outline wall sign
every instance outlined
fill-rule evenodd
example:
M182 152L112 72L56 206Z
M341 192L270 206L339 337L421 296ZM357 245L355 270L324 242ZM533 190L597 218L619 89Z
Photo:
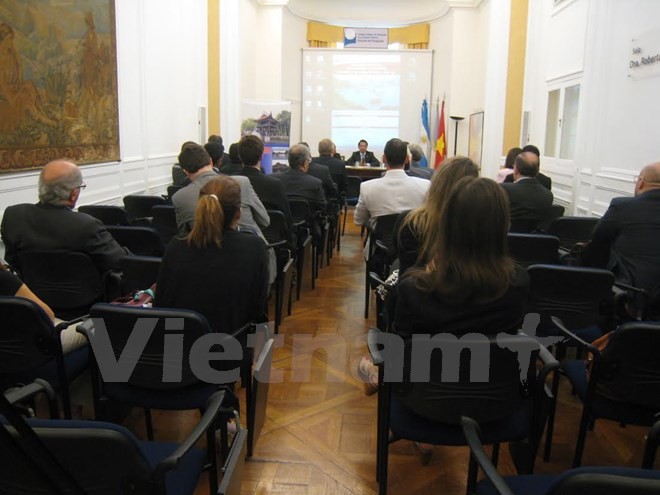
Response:
M629 55L629 77L636 79L640 79L660 75L660 28L636 37L632 39L631 46L631 51Z
M382 28L344 28L344 48L367 48L388 49L388 29Z

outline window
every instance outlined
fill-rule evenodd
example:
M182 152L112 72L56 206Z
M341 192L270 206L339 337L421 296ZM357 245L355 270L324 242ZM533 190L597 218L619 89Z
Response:
M548 96L546 120L546 130L544 155L567 160L572 160L575 155L580 89L580 85L578 84L548 91Z

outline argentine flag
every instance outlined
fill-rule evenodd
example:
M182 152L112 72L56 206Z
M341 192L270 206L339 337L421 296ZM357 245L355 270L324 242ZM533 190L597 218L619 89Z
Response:
M428 104L426 98L424 98L421 108L421 117L420 140L419 144L422 149L423 153L422 158L420 162L420 167L428 168L428 161L426 157L426 154L428 150L428 145L430 137L429 126L429 119Z

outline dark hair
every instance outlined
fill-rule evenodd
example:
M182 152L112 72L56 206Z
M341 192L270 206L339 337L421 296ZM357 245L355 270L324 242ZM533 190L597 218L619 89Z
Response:
M536 177L539 171L539 161L538 157L531 152L523 152L516 156L515 162L515 166L521 176L530 177Z
M241 203L240 186L235 180L229 177L220 176L211 180L204 185L201 190L195 213L195 222L191 231L187 238L188 245L199 247L208 247L212 245L220 248L222 244L223 230L231 225L240 209Z
M246 166L254 166L261 160L264 149L263 143L259 137L252 135L247 135L240 138L237 147L237 152L242 163Z
M466 177L457 182L451 193L440 221L440 232L434 255L424 269L413 272L419 288L436 294L453 304L486 303L502 297L508 288L514 273L514 263L508 255L507 236L509 225L509 205L506 193L495 181L485 178Z
M216 142L222 145L223 143L223 139L221 136L217 135L212 135L208 137L208 142Z
M523 151L521 148L515 147L509 150L506 157L504 167L508 169L513 169L514 162L516 157Z
M288 158L289 165L291 169L298 170L303 166L306 161L311 161L311 154L309 148L302 144L296 144L289 149Z
M207 151L210 156L214 166L218 166L219 163L221 163L224 153L224 146L216 141L210 141L204 145L205 150Z
M361 139L358 143L358 148L361 143L365 143L365 146L366 144L368 148L368 143L365 139Z
M233 164L241 164L242 162L239 156L238 149L238 143L232 143L229 148L228 154L229 154L230 159Z
M540 158L540 152L539 148L533 145L527 145L522 148L522 152L529 152L533 153L538 157Z
M197 172L202 168L208 165L211 161L211 157L204 147L194 142L185 142L178 157L179 163L182 169L192 174Z
M384 155L387 161L387 165L392 168L402 167L407 159L408 153L407 146L405 142L397 138L391 138L386 144L384 150Z

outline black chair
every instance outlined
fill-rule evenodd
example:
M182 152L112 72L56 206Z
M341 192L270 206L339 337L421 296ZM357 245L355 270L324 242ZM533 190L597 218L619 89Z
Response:
M476 495L598 495L606 493L610 495L650 495L660 493L660 471L618 467L592 467L573 469L558 475L527 475L502 477L488 457L483 448L478 424L472 418L464 417L462 421L463 431L471 452L471 457L482 469L487 478L477 484ZM650 437L646 448L657 448L657 437L653 446Z
M92 345L94 364L92 368L94 401L97 418L104 415L109 401L144 407L148 438L153 440L153 430L150 409L173 410L204 409L207 399L218 390L220 384L215 383L215 371L226 372L243 367L243 361L251 358L250 352L242 352L243 356L213 365L214 380L201 381L193 371L197 363L190 359L192 346L200 339L209 339L211 330L206 319L195 311L129 306L99 303L90 309L90 319L78 328L88 339ZM143 349L131 348L130 353L135 364L134 368L111 363L112 351L118 356L122 355L134 333L142 335ZM183 332L178 353L180 361L172 363L172 357L166 354L166 342L172 330ZM250 326L245 326L233 337L245 340ZM240 374L231 372L224 375L231 375L224 384L234 383ZM226 439L226 422L222 430Z
M165 248L164 244L158 231L154 228L146 226L107 226L107 229L120 246L126 247L131 253L141 256L153 256L160 257L164 254Z
M168 205L157 205L152 208L152 226L156 229L160 236L163 244L167 245L172 238L178 235L178 229L175 210L174 206Z
M120 262L122 295L127 295L137 290L141 290L149 288L157 281L162 259L160 257L138 256L126 256Z
M305 260L309 260L311 267L311 288L315 289L315 253L313 240L315 227L313 213L309 204L306 200L302 200L290 198L288 200L290 206L295 234L297 240L296 253L296 281L297 301L300 297ZM321 234L318 231L317 237Z
M12 427L2 425L0 429L2 446L0 450L0 491L4 493L58 493L111 495L120 494L170 494L193 495L202 471L209 470L209 489L211 494L218 494L217 455L215 447L215 427L220 416L233 412L224 406L226 392L219 391L210 396L203 416L182 444L141 441L123 426L104 422L86 421L24 419L12 411L12 406L2 397L2 410ZM236 455L245 449L245 432L240 430L231 451L233 466L222 481L237 483L241 465ZM21 396L12 398L21 401L30 400L35 391L29 391ZM195 446L202 436L206 436L207 448L202 449ZM237 491L224 491L233 494ZM233 454L235 446L237 454Z
M555 324L561 328L565 335L576 341L581 348L591 353L592 360L589 371L584 360L575 360L567 361L562 364L562 369L572 385L577 395L584 404L573 462L573 467L580 467L588 429L600 418L613 420L621 424L629 424L647 426L653 425L658 419L660 411L660 361L657 355L657 351L660 345L660 323L642 322L624 323L613 332L608 344L602 351L581 339L563 325L559 319L554 319Z
M546 233L548 229L552 222L561 217L563 217L565 210L565 206L558 204L552 204L547 214L541 221L538 226L538 230Z
M277 275L275 281L275 332L278 333L282 318L283 303L286 299L290 308L291 303L294 265L295 261L289 241L290 235L284 214L280 211L274 210L267 210L270 218L270 223L268 227L261 229L268 243L275 251L277 263Z
M252 396L248 406L250 409L247 415L248 424L247 455L251 457L265 422L268 399L269 386L272 366L274 343L274 339L268 339L263 346L260 352L254 353L258 356L252 374L252 387L251 392Z
M533 264L557 264L559 260L558 247L559 249L559 239L553 236L534 234L527 234L509 233L507 237L508 247L509 253L517 263L524 267L527 267Z
M527 269L530 280L530 295L528 303L528 313L537 313L540 317L537 335L543 337L564 335L554 323L551 317L559 317L567 327L581 338L591 342L613 327L612 286L614 282L614 275L606 270L555 265L532 265ZM554 405L550 411L544 455L544 459L549 461L554 427L555 410ZM571 341L566 342L558 342L556 356L560 361L565 357L567 345L576 345ZM558 395L560 373L556 373L553 378L552 391L554 397Z
M598 218L589 217L567 216L558 218L551 223L548 229L548 234L558 237L560 241L560 246L563 250L570 251L576 243L586 242L590 240L594 229L599 220Z
M0 334L0 388L4 390L17 384L31 382L38 378L43 379L60 392L65 418L71 418L71 407L68 385L88 368L89 351L86 346L63 355L59 333L70 325L82 320L81 318L55 325L37 304L30 300L19 297L0 297L0 318L3 322ZM52 418L58 417L57 405L51 404L50 413Z
M78 211L92 216L100 220L105 226L114 225L127 226L131 223L128 215L125 209L119 206L103 205L84 205L79 207L78 206Z
M460 339L450 334L436 334L432 340L414 337L410 342L396 341L376 329L369 329L368 343L373 362L379 367L377 453L377 477L380 495L387 493L388 459L389 443L401 439L437 445L465 445L460 422L462 416L469 415L476 418L486 431L485 442L494 445L493 456L497 460L500 443L516 441L517 450L510 448L514 462L520 471L532 472L539 439L542 433L547 394L544 384L548 374L559 366L551 354L534 339L523 335L501 335L490 338L478 334L464 335ZM470 463L467 494L471 492L476 482L476 465ZM536 374L536 358L541 358L545 366ZM470 353L461 352L469 347Z
M248 432L242 428L235 435L226 461L222 468L223 475L218 488L217 495L241 495L242 474L247 453L247 438Z
M53 310L56 316L62 319L71 319L86 314L94 303L107 300L108 288L119 284L111 272L101 275L91 258L85 253L65 251L19 251L18 256L19 264L18 268L26 285Z
M150 222L152 214L152 207L154 206L167 204L167 200L161 196L151 195L128 195L123 197L123 203L125 208L132 220L134 222L141 219L146 219Z
M347 176L346 181L347 187L345 195L346 206L353 206L357 205L359 198L360 190L360 186L362 181L360 177L356 176ZM347 207L344 210L344 216L342 230L342 234L344 236L347 217Z
M642 463L642 469L653 469L655 458L657 451L660 446L660 419L651 428L648 434Z
M368 259L365 264L365 298L364 317L368 319L371 290L376 287L371 283L370 273L373 272L383 279L388 277L391 264L393 261L393 250L394 226L400 214L394 214L377 217L375 227L369 229L367 241L369 247L368 252Z
M167 200L171 205L171 200L173 195L185 186L173 185L167 187Z

